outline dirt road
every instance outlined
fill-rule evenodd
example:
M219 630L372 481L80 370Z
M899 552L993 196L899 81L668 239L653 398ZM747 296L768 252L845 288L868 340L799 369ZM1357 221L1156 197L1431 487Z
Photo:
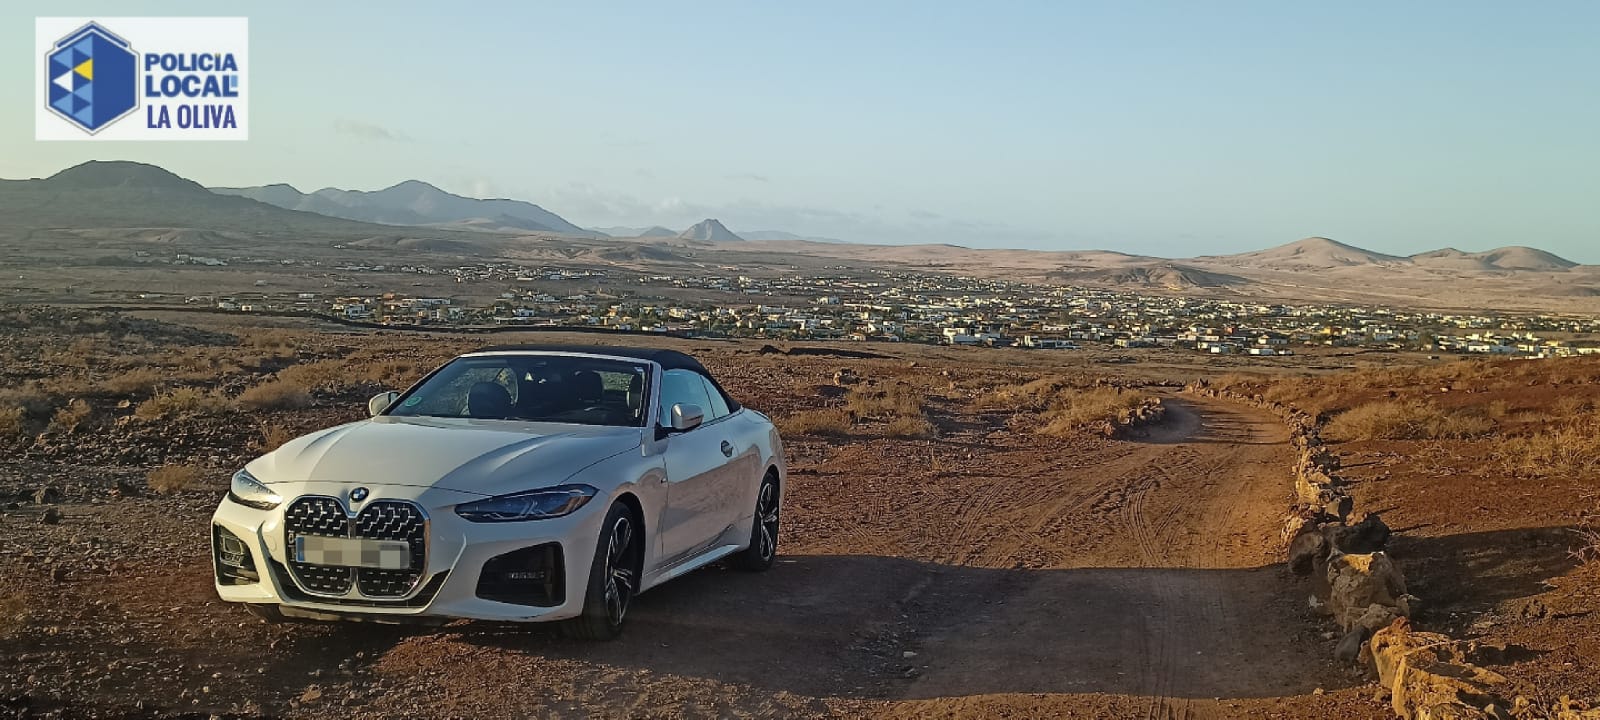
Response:
M705 570L640 597L622 640L596 645L565 641L546 628L462 623L435 630L353 625L265 626L214 600L202 549L127 560L107 582L58 583L48 592L54 628L24 639L0 665L13 705L82 713L209 712L327 717L625 717L776 716L1197 718L1222 717L1384 717L1383 713L1323 661L1328 654L1290 592L1272 550L1276 518L1288 502L1290 454L1282 427L1270 417L1230 405L1185 397L1175 402L1168 423L1142 439L1056 441L1005 430L1003 421L957 407L934 409L944 437L926 442L871 440L839 446L796 444L780 566L760 576ZM171 534L204 534L204 504L162 516ZM87 527L120 522L99 508L81 507L72 518Z

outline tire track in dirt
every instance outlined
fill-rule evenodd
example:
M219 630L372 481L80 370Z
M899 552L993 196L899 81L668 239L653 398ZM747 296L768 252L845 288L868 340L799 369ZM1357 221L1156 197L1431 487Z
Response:
M1072 469L1057 465L1028 487L1040 493L1055 485L1062 490L1051 497L1025 496L1006 502L1020 531L1002 532L970 558L987 567L1002 567L1032 545L1049 544L1059 561L1010 585L1010 596L992 599L994 609L931 632L918 650L930 655L924 675L904 694L910 700L888 714L907 717L936 706L941 717L977 717L1003 712L1048 712L1050 708L1101 708L1106 715L1151 720L1237 717L1239 704L1314 690L1325 666L1289 641L1300 621L1289 604L1274 602L1283 591L1271 555L1272 523L1286 502L1290 455L1285 431L1272 418L1224 405L1186 399L1173 405L1174 429L1145 443L1124 443ZM1004 590L997 582L976 592ZM1077 532L1098 527L1109 532Z

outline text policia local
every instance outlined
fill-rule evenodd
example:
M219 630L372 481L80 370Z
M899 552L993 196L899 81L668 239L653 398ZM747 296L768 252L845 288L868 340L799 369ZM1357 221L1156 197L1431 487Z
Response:
M239 92L238 65L232 53L203 54L165 54L151 53L144 56L144 96L153 100L173 99L238 98ZM153 128L223 128L236 127L232 103L184 103L173 105L153 102L147 106L147 126Z

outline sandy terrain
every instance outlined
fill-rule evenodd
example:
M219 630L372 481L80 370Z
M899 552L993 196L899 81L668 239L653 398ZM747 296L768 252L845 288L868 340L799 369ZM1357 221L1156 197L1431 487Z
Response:
M1331 663L1331 644L1302 609L1295 581L1278 563L1277 526L1289 496L1287 435L1274 417L1217 401L1169 395L1167 420L1125 440L1039 435L969 401L988 384L1035 377L1040 370L920 358L918 362L761 355L752 347L720 345L703 354L734 394L779 416L823 404L832 372L849 364L870 380L926 387L937 439L887 437L869 430L844 438L790 437L791 483L780 565L756 577L709 568L641 596L622 640L598 645L563 640L546 627L459 623L440 628L305 624L267 625L215 599L207 557L206 520L229 470L255 452L263 422L304 430L357 417L368 386L316 392L310 408L255 413L247 418L192 418L151 425L106 398L81 430L10 441L0 471L0 591L10 620L0 632L0 707L22 716L549 717L1106 717L1111 718L1386 717L1360 673ZM317 334L266 354L298 365L363 349L377 362L415 361L421 370L473 341ZM182 461L206 468L196 485L164 496L141 488L150 466ZM75 373L13 334L10 347L33 356L7 364L7 383ZM163 344L200 354L217 336L196 330ZM245 368L208 383L238 389L270 372ZM88 377L115 372L115 357L85 360ZM46 485L61 491L57 502L34 503L32 494ZM161 324L138 327L140 338L180 330ZM219 346L214 352L237 356L259 351ZM41 522L52 508L64 515L58 525ZM66 347L66 338L44 337L44 347Z

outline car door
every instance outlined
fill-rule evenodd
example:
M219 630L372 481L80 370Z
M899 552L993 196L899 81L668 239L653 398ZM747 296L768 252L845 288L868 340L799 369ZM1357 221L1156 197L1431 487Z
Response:
M707 548L729 525L723 496L730 457L724 454L725 431L712 415L713 409L701 376L691 370L673 369L663 373L660 395L660 416L662 426L670 426L672 406L676 403L695 404L706 412L706 422L692 431L671 434L666 440L664 463L668 486L666 500L660 525L663 558L667 565L675 564Z
M744 522L754 510L761 462L760 450L749 430L749 424L738 418L728 417L732 414L729 404L719 388L710 379L702 377L710 403L706 423L716 421L722 440L718 447L728 459L721 481L721 490L718 494L719 504L718 512L724 516L728 525Z

